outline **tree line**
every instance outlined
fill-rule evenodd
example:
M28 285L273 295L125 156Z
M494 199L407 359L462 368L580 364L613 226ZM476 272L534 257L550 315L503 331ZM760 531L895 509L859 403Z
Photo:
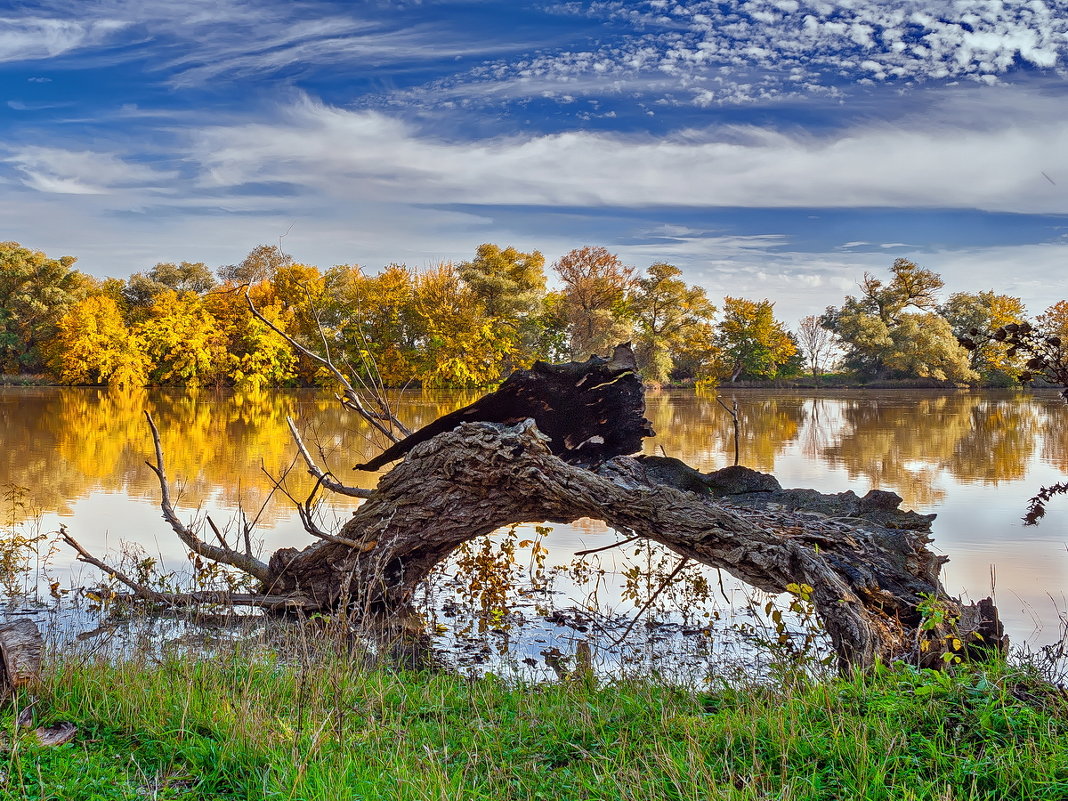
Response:
M351 369L358 379L386 386L484 386L535 360L582 360L627 339L633 341L644 378L651 383L768 380L841 370L858 379L926 378L958 384L1012 384L1027 368L1009 342L975 335L1028 317L1021 300L991 291L957 293L940 303L941 277L905 259L895 261L886 280L865 273L857 294L790 328L775 317L772 301L726 296L718 309L701 287L686 284L678 267L657 262L641 273L601 246L573 249L550 266L560 288L550 289L543 254L489 244L479 246L471 260L418 270L394 263L374 274L353 263L320 270L265 244L254 248L241 263L212 270L200 262L160 263L127 279L96 279L76 270L74 257L53 258L13 242L0 243L0 368L6 373L38 373L64 384L227 386L250 388L315 384L325 380L317 365L300 359L284 341L251 313L249 300L269 323ZM1033 320L1036 330L1068 341L1068 302L1058 301Z

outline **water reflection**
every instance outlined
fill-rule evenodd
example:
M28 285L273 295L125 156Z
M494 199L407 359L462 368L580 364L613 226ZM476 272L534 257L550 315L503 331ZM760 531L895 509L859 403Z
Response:
M889 489L902 495L908 508L940 514L935 526L936 545L953 557L946 571L951 592L969 588L977 598L989 593L990 565L996 564L1002 609L1029 633L1034 619L1055 621L1046 593L1058 596L1068 574L1063 542L1068 503L1057 499L1040 529L1023 529L1019 520L1026 501L1040 485L1062 480L1068 470L1068 408L1056 394L893 392L809 393L720 389L727 406L737 402L740 425L740 462L776 474L786 486L811 486L822 491ZM221 519L240 506L252 515L270 495L271 481L263 471L281 475L296 456L285 418L298 419L310 449L347 482L372 487L378 476L351 471L351 465L370 457L384 445L362 421L342 410L329 392L306 390L234 393L140 390L124 393L82 388L0 388L0 488L24 487L24 505L5 510L6 531L40 513L46 532L67 521L87 547L102 554L115 550L117 539L137 541L151 554L182 561L185 551L159 519L157 484L144 463L153 449L143 412L151 413L159 426L171 478L183 488L178 504L187 517L200 507ZM673 455L707 472L733 463L734 437L731 417L714 396L666 390L648 395L647 407L658 437L646 442L646 452ZM407 392L394 397L399 416L414 429L474 399L473 394ZM607 545L616 537L597 521L555 527L548 541L554 563L567 562L574 550ZM268 503L260 520L265 551L309 542L287 501ZM294 493L303 496L311 482L299 465L289 477ZM352 501L342 498L330 513L347 517Z
M143 414L150 412L159 426L171 476L182 479L183 505L193 508L210 500L226 508L259 503L272 486L263 468L277 475L291 463L295 452L285 422L287 415L298 419L310 446L331 469L355 483L372 486L375 476L351 472L350 465L377 452L384 444L364 422L343 411L329 394L310 390L239 393L147 391L118 392L76 388L13 388L0 391L0 436L7 446L0 453L0 483L28 487L30 504L43 511L69 515L73 502L99 492L121 493L150 502L156 498L156 485L144 462L152 448ZM945 500L944 479L992 485L1022 481L1036 456L1063 472L1068 472L1068 409L1057 399L1018 394L961 393L916 395L864 392L835 397L810 394L739 391L720 395L729 404L738 401L741 463L771 473L785 454L796 452L830 470L843 470L852 484L896 490L912 506L926 510ZM713 397L675 391L650 393L646 405L658 437L646 442L646 450L676 456L706 471L732 463L735 438L730 414ZM469 393L401 393L394 399L400 415L413 429L474 399ZM273 507L269 514L289 514Z

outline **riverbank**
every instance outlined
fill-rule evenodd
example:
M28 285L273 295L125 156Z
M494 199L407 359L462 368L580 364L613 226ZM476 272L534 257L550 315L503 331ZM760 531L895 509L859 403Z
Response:
M601 683L581 671L553 684L513 685L491 676L473 681L453 674L393 671L329 649L285 659L234 650L223 654L145 659L60 658L48 664L37 706L39 724L70 721L80 730L73 742L54 748L37 747L17 731L11 710L2 716L8 746L0 759L0 797L7 799L271 799L391 801L434 799L813 799L1062 799L1068 796L1068 706L1063 693L1044 683L1032 671L1001 665L937 673L898 666L865 677L814 683L794 675L770 684L691 691L644 680Z

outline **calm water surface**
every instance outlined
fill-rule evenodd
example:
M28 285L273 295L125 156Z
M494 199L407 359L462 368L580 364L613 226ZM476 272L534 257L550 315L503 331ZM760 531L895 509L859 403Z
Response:
M785 487L812 487L825 491L884 489L900 493L909 509L939 514L934 527L935 548L951 557L944 574L949 590L978 599L994 591L1013 638L1041 645L1058 636L1060 614L1068 609L1068 498L1054 500L1041 526L1025 528L1019 519L1037 488L1068 477L1068 408L1056 393L880 391L808 392L722 389L721 398L738 402L742 430L741 463L776 475ZM63 523L90 551L113 554L125 541L177 565L185 552L158 515L156 481L144 463L152 451L143 411L150 411L160 428L171 479L181 487L178 508L187 516L210 514L218 522L232 519L238 509L257 520L265 551L308 541L286 501L270 497L270 483L262 471L283 475L296 455L284 419L291 414L331 469L351 483L371 487L378 477L349 469L382 447L364 424L340 409L331 394L310 389L252 394L146 390L124 393L72 388L0 388L0 483L5 491L3 525L54 531ZM672 390L648 395L648 414L659 436L646 442L646 451L676 456L706 472L733 462L732 421L713 397ZM581 521L571 526L556 525L548 541L553 561L566 562L573 551L610 543L616 536L599 523ZM414 429L474 398L460 393L415 393L398 396L398 415ZM51 571L68 583L87 584L99 579L60 551L50 557ZM306 495L311 483L298 466L286 479L295 496ZM339 521L352 512L345 501L329 512Z

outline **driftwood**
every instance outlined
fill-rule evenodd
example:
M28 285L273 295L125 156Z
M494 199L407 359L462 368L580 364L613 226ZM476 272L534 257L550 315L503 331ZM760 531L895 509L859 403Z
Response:
M320 540L303 549L281 548L265 562L225 545L210 546L177 519L170 505L158 435L155 471L162 487L164 515L179 537L196 553L245 570L261 582L261 606L277 607L280 597L305 610L348 609L352 614L394 614L407 609L419 583L460 544L514 523L544 521L564 524L586 516L601 520L627 537L650 539L693 561L720 568L758 589L780 594L804 586L832 640L843 668L868 667L876 661L910 655L929 663L1006 645L990 602L967 607L948 595L938 579L944 558L928 549L931 517L899 511L900 498L890 493L822 495L812 490L782 490L773 477L736 467L704 475L675 459L631 456L651 430L644 416L644 396L628 348L618 348L611 359L594 358L583 364L543 365L513 375L495 393L412 434L361 467L370 469L404 456L336 534L326 534L306 525Z

